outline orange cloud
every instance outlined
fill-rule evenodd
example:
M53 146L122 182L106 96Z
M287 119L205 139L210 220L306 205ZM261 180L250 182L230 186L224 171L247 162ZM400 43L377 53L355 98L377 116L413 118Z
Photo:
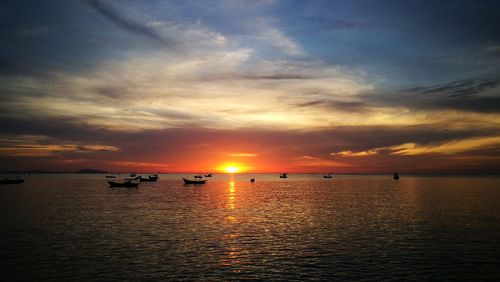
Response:
M258 156L258 154L252 153L232 153L227 155L230 155L228 156L235 157L254 157Z
M346 150L344 151L329 154L332 156L352 157L361 157L370 156L378 154L377 150L373 150L363 151L354 152L349 150Z

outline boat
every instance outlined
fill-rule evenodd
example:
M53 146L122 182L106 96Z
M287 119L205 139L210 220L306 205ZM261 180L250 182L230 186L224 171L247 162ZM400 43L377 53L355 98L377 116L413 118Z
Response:
M15 179L3 178L3 180L0 180L0 184L19 184L24 182L24 179L18 178Z
M158 178L159 177L149 176L148 178L144 178L140 176L139 176L138 180L141 182L156 182Z
M116 176L112 175L106 175L105 177L109 179L114 178L116 178Z
M139 184L138 182L127 181L123 182L116 182L108 180L109 186L111 188L117 187L130 188L137 188Z
M130 173L130 177L136 177L136 173L132 172Z
M322 176L325 178L332 178L333 174L334 173L329 173L327 174Z
M191 180L184 178L182 178L185 184L205 184L207 180Z
M280 176L280 178L287 178L287 174L289 173L281 173Z
M200 179L204 177L201 175L195 175L194 178L197 178Z
M212 177L213 175L213 173L208 173L210 174L206 174L203 176L208 177Z
M140 176L135 176L137 177L125 178L126 181L131 181L138 180L142 177Z
M254 183L255 181L254 177L253 179L252 177L250 180L251 183Z
M393 178L394 180L398 180L399 179L399 175L398 172L395 172Z

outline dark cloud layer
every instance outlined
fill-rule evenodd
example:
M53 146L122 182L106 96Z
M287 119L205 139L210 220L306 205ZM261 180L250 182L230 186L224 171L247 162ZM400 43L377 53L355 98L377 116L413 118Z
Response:
M437 110L456 110L469 112L488 113L500 113L500 82L496 79L469 79L428 86L422 86L386 93L368 93L363 96L364 100L374 105L389 106L403 106L411 109L436 111Z
M470 96L480 94L485 91L497 88L499 85L499 80L461 80L444 84L440 84L426 87L425 86L408 89L402 91L411 94L434 95L451 97Z
M293 104L294 106L299 108L314 107L320 107L325 108L329 110L338 112L359 113L365 113L371 112L376 105L367 103L363 101L347 101L325 100L313 100L306 102Z
M168 45L173 43L169 40L168 40L159 34L155 29L151 28L146 25L133 20L128 18L117 11L103 1L97 0L84 0L84 2L115 24L121 28L127 31L135 34L144 36L163 44Z

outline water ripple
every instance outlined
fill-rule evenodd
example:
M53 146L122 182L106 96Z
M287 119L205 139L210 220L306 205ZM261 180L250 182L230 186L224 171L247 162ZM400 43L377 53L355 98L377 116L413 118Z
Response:
M500 178L409 177L394 181L389 177L375 176L345 176L330 180L319 179L314 176L299 176L295 179L279 180L263 175L253 185L241 177L216 176L203 186L183 186L176 176L162 176L159 182L143 185L138 189L108 189L100 176L39 175L30 177L24 185L0 190L2 222L0 236L1 268L9 270L3 278L9 280L310 280L494 280L499 278L500 254Z

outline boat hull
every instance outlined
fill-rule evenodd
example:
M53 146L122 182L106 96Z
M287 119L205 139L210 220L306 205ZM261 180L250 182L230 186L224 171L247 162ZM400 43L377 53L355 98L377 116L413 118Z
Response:
M191 180L183 178L182 178L185 184L205 184L207 180Z
M152 177L148 178L141 178L143 177L139 178L139 181L142 182L156 182L157 180L157 178L150 178Z
M0 184L20 184L24 182L24 179L11 179L5 178L2 180L0 180Z
M124 188L137 188L139 184L140 183L128 181L123 182L119 183L121 182L108 181L109 187L112 188L119 188L117 187Z

